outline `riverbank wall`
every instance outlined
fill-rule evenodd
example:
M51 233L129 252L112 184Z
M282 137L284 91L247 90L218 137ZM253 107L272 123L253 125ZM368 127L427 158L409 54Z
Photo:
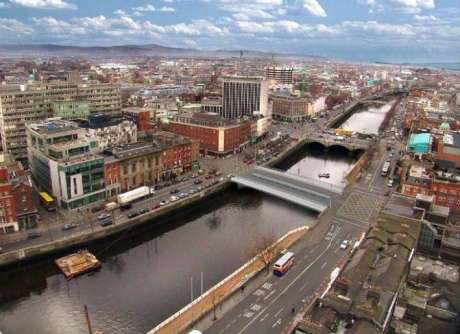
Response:
M215 318L216 309L219 308L219 314L222 314L224 308L229 308L242 297L235 296L235 300L231 300L251 279L251 281L259 277L264 278L265 269L265 265L257 255L239 268L216 285L212 287L201 296L180 310L148 332L148 334L173 334L182 333L191 328L192 325L198 322L213 324L212 323ZM269 248L279 250L273 253L272 259L276 258L281 250L290 247L307 233L308 227L304 226L290 231L280 238Z
M39 257L45 257L60 252L77 248L91 243L100 240L117 235L129 229L148 223L155 224L155 220L161 217L172 213L194 204L218 193L230 187L231 182L223 182L208 189L184 199L130 219L115 223L102 229L93 231L88 229L78 234L70 235L70 236L41 244L27 247L18 250L6 252L0 255L0 267L4 267L16 263L30 260Z

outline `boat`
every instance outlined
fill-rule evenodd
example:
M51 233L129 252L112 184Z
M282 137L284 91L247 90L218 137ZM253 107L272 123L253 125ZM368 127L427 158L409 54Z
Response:
M318 176L320 178L329 178L330 176L330 174L328 173L319 173Z
M80 250L75 253L56 259L55 263L63 273L65 277L69 280L75 277L91 271L99 269L101 265L100 261L91 253L87 250Z

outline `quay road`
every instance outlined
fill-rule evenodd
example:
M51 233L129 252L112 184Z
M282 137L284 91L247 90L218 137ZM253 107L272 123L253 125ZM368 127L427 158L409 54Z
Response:
M344 240L352 240L352 245L368 228L368 224L340 219L340 221L332 220L329 231L324 235L320 235L321 231L312 230L307 240L303 240L292 249L295 253L294 266L282 277L275 276L270 272L265 281L241 302L219 319L207 330L205 334L217 334L230 333L234 334L253 333L280 333L293 318L292 307L297 311L312 297L319 286L323 283L327 284L331 272L336 268L338 263L342 261L348 256L351 246L344 250L340 249L340 243Z
M3 252L16 250L31 246L40 244L82 233L90 229L94 231L104 229L96 218L99 213L104 213L102 211L91 215L90 223L86 222L82 214L77 212L72 212L77 216L66 223L72 222L77 226L67 231L63 230L63 222L59 223L55 217L52 224L48 224L41 229L34 229L27 232L41 233L40 237L32 239L24 239L7 243L3 242L1 247ZM168 200L171 195L170 192L173 189L177 189L181 192L188 192L193 188L195 189L201 186L211 183L212 179L208 180L201 176L200 178L192 179L164 188L155 192L153 196L144 199L133 203L133 208L122 212L118 209L114 211L113 220L115 224L127 219L126 214L141 208L147 208L151 209L162 200ZM202 183L198 185L193 184L196 179L200 179Z

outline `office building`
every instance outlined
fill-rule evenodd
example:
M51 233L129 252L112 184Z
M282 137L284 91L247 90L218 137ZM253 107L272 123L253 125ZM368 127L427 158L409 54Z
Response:
M68 115L71 106L75 106L75 102L69 102L69 105L52 105L58 101L82 101L88 103L89 113L101 113L113 116L121 114L121 100L119 87L115 85L105 84L76 84L64 82L46 84L9 86L4 88L0 87L0 132L3 151L13 154L15 158L23 160L27 159L27 148L25 124L42 121L49 117L53 117L53 110L63 114L64 116ZM84 105L78 105L78 113L83 113Z
M104 159L98 152L98 139L87 137L84 129L78 127L75 123L54 119L50 119L41 122L26 124L26 131L29 162L33 178L39 190L47 192L54 197L58 205L66 209L76 209L105 199L104 168Z
M285 94L274 94L269 97L272 102L272 114L273 118L285 121L295 122L304 120L309 117L313 117L314 113L314 105L311 99L306 97L302 97Z
M268 82L262 77L260 77L226 76L222 78L223 82L222 103L222 112L221 116L226 119L236 119L245 116L251 116L260 115L265 117L269 117L268 98Z
M277 82L277 83L286 84L291 84L293 81L293 72L294 72L293 68L268 67L265 70L265 76L267 80L273 80Z

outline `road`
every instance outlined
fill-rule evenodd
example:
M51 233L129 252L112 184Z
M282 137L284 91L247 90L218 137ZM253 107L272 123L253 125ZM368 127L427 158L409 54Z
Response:
M47 224L40 229L30 230L29 233L36 232L42 233L40 237L33 239L25 239L6 243L2 243L3 252L15 250L44 243L78 234L84 233L90 230L94 231L104 229L96 218L99 213L92 214L88 224L85 220L81 212L72 212L75 216L72 220L67 222L72 222L77 226L67 231L63 230L64 221L50 223L50 220L43 220L43 224ZM171 189L177 189L181 192L187 192L193 188L208 184L213 180L207 180L201 176L202 184L198 185L193 184L196 179L191 179L162 189L158 191L152 196L142 200L133 203L133 209L124 211L114 210L113 221L116 223L127 219L127 214L141 208L152 208L162 200L169 200Z
M230 333L234 334L253 333L278 333L293 319L292 308L297 310L307 302L324 280L329 278L332 271L337 267L337 263L347 257L350 247L346 250L339 249L340 244L344 239L356 241L359 237L369 226L364 223L348 223L341 219L340 223L333 220L329 232L321 240L312 245L305 245L299 250L295 252L295 264L284 276L280 277L275 276L270 273L267 278L255 291L213 324L205 333L210 334Z

